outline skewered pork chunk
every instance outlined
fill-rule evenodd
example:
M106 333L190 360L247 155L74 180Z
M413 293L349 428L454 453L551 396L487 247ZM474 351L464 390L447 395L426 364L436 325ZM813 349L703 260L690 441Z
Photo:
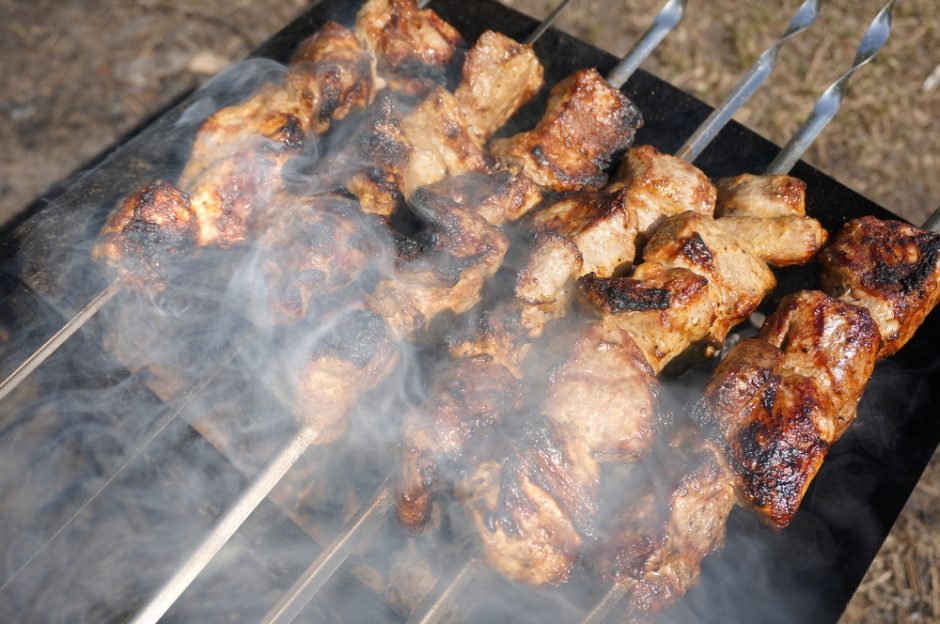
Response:
M517 110L534 97L544 84L543 69L531 45L521 44L501 34L487 29L467 53L462 70L463 79L455 93L458 103L469 113L472 128L480 142L486 142L492 134L502 127Z
M541 192L535 184L523 176L519 176L503 171L497 170L490 173L472 172L444 179L425 188L426 192L437 197L439 201L449 201L457 205L472 207L480 216L493 225L500 226L508 222L517 220L538 204L542 197Z
M385 224L364 215L354 201L342 196L325 194L307 198L295 198L281 203L257 242L256 256L261 278L260 285L264 292L249 294L263 303L254 316L258 323L293 323L307 317L318 299L342 290L358 280L366 266L371 263L390 262L392 243ZM249 287L256 289L259 283L254 282Z
M379 72L393 90L416 94L445 83L447 67L453 59L462 40L459 32L430 9L418 9L415 0L368 0L359 11L356 21L356 34L377 59Z
M92 253L93 259L106 262L126 283L137 286L152 286L155 290L162 291L166 288L167 268L173 257L190 248L195 240L195 219L188 196L168 182L157 181L143 187L123 200L119 206L109 217L102 229Z
M715 215L722 227L746 243L753 252L765 261L775 266L786 266L805 263L811 259L826 241L828 235L819 222L805 215L805 183L786 175L757 176L747 174L718 181L718 196Z
M644 240L649 237L658 225L667 217L689 211L709 217L713 215L716 199L716 189L704 173L689 163L674 156L662 153L652 146L644 145L630 149L611 181L610 190L628 189L631 210L636 214L637 227Z
M618 90L614 88L594 69L579 71L555 85L551 92L545 114L534 129L505 139L497 139L491 142L491 152L498 163L508 170L520 173L544 188L557 192L590 188L600 188L606 181L606 170L614 153L627 147L632 143L636 129L642 125L642 117L635 105Z
M736 476L736 488L744 502L777 529L786 526L795 514L804 494L829 449L855 417L856 405L874 366L881 343L876 327L866 310L813 291L803 291L785 298L776 312L765 323L758 338L738 344L718 368L692 415L703 430L713 432L728 455L728 461Z
M518 418L516 431L506 436L514 443L505 445L489 445L492 453L476 463L476 469L459 486L458 496L463 500L481 539L484 558L489 565L509 578L532 584L559 584L565 582L583 544L579 531L587 529L595 510L599 468L588 447L576 437L567 435L551 422L538 418Z
M632 261L635 254L636 222L632 211L627 208L627 192L622 190L611 194L601 191L583 191L564 195L533 212L525 223L531 228L532 245L525 265L516 277L515 296L522 303L524 323L532 336L540 335L546 322L564 313L573 296L573 281L581 275L592 272L604 276L612 275L617 268Z
M716 306L716 319L709 331L707 339L712 350L722 344L729 330L750 315L761 301L776 286L776 280L765 263L747 248L746 244L724 230L718 222L693 212L687 212L668 219L661 224L647 244L644 253L644 260L658 262L669 267L684 267L706 278Z
M869 216L848 222L833 242L820 256L823 284L826 291L844 300L867 308L878 325L883 344L879 357L887 357L897 352L911 337L940 299L940 234L923 230L898 221L882 221Z
M625 504L620 512L601 526L598 541L588 547L585 557L588 567L604 580L620 583L630 591L630 602L625 621L647 621L650 613L657 613L680 598L699 578L702 559L723 545L727 517L735 501L735 494L720 451L685 427L673 433L666 450L668 457L651 457L647 464L634 468L641 476L622 494Z
M396 365L400 357L397 338L390 334L388 326L382 318L367 310L353 305L335 312L327 318L318 319L318 328L306 331L306 336L314 341L311 345L308 338L300 341L298 352L304 361L295 377L291 398L284 403L290 405L299 422L313 428L316 444L328 444L342 437L348 429L348 412L362 395L377 386Z
M402 120L401 128L406 140L412 147L411 156L403 174L402 189L406 197L411 197L417 189L427 186L444 178L474 171L484 171L486 166L482 143L470 128L470 115L460 105L455 96L441 88L434 88L425 99Z

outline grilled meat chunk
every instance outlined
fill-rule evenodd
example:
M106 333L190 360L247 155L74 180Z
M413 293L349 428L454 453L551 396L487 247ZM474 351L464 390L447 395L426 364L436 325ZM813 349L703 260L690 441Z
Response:
M480 216L493 225L500 226L509 221L517 220L538 204L541 199L541 193L538 187L525 177L514 175L508 172L497 170L490 173L472 172L446 178L425 188L428 197L435 196L441 201L448 201L458 205L472 207Z
M592 323L587 325L570 350L570 355L552 375L546 393L543 413L564 432L583 441L597 458L624 461L637 461L651 449L657 427L656 418L658 384L652 369L630 335L621 328Z
M261 292L249 293L261 305L253 305L254 319L263 324L293 323L307 317L317 300L342 290L356 281L369 262L379 258L389 262L392 244L384 224L365 216L354 201L340 196L326 194L307 198L295 198L279 203L276 209L276 218L272 218L257 242L256 260L261 277ZM259 286L253 281L249 287L253 290Z
M636 130L642 125L642 117L636 106L619 91L615 89L594 69L579 71L555 85L551 92L545 114L533 130L518 134L510 138L493 140L491 144L492 155L500 165L508 170L521 173L542 187L558 192L587 188L600 188L606 181L606 170L613 155L631 144Z
M563 195L542 206L528 217L527 222L533 233L533 242L525 265L519 272L515 287L515 295L523 304L523 313L531 336L540 335L545 323L563 313L572 297L574 279L589 272L608 277L619 267L632 261L635 254L636 223L633 214L627 207L627 192L622 190L611 194L601 191L583 191Z
M373 100L377 92L385 87L385 81L377 75L375 58L360 42L353 31L334 22L327 22L316 34L301 42L291 58L290 65L294 70L288 74L287 82L292 88L314 100L312 126L313 132L318 135L325 133L333 122L346 118L350 113L365 109Z
M711 217L714 211L716 198L716 189L704 173L680 158L662 153L652 146L645 145L631 148L611 181L610 190L627 189L631 209L636 215L637 227L643 239L648 238L656 227L667 217L689 211Z
M451 63L462 41L459 32L430 9L420 10L414 0L367 0L357 15L355 30L359 38L377 59L379 72L386 80L391 89L408 93L422 93L445 82L447 66Z
M411 204L416 213L429 224L423 242L424 253L400 263L391 274L377 285L370 299L370 307L388 321L400 337L407 339L426 326L434 316L448 310L456 314L465 312L479 301L484 282L496 273L508 248L508 239L502 231L489 223L470 208L457 206L450 202L440 202L436 196L421 189L412 199Z
M716 306L712 299L708 280L685 268L671 268L655 262L646 262L639 266L632 277L599 278L591 273L578 280L579 294L585 307L603 315L605 324L621 328L631 336L655 374L659 374L668 363L681 354L691 345L705 338L717 320Z
M494 454L479 462L468 478L460 484L458 493L470 514L482 543L484 558L489 565L510 579L535 585L558 584L566 581L583 543L579 530L587 529L595 510L599 475L599 468L586 445L576 437L564 435L554 424L539 417L506 420L515 430L501 433L508 442L505 448L496 444Z
M759 175L744 174L734 177L721 179L716 183L717 191L717 202L715 206L715 217L744 216L770 218L805 215L805 205L806 183L798 179L787 175Z
M463 356L460 367L447 367L442 375L437 376L428 392L429 400L406 414L403 429L405 445L397 508L398 517L402 524L413 531L421 531L427 521L432 497L439 478L439 471L460 460L464 450L474 435L482 429L494 426L503 415L519 407L522 396L522 383L513 371L484 354L473 356Z
M133 194L125 198L110 216L103 227L92 252L92 258L102 261L117 272L120 278L129 285L148 287L160 292L166 288L167 271L174 257L191 249L196 237L196 218L187 195L168 182L158 181L145 185Z
M776 312L765 323L758 338L742 342L733 348L714 374L701 399L692 412L693 419L725 448L740 499L749 507L754 509L773 527L782 528L792 520L809 485L829 449L854 419L857 402L873 369L881 343L876 327L866 309L831 298L818 291L803 291L785 298Z
M658 262L669 267L684 267L707 279L710 293L715 303L716 317L707 338L712 349L720 346L732 327L746 319L756 308L760 301L776 286L776 280L764 262L753 254L740 240L725 231L716 221L693 212L687 212L667 219L656 231L647 244L644 253L644 260Z
M824 289L832 295L867 308L877 324L883 341L880 357L887 357L895 353L907 342L940 299L940 234L923 230L898 221L884 221L871 217L864 217L847 223L831 245L820 254Z
M486 164L482 143L470 128L469 116L452 94L442 88L436 88L402 120L401 129L408 144L412 146L411 156L403 174L402 189L406 197L411 197L416 190L445 178L473 171L485 171Z
M400 357L397 339L390 331L383 319L369 311L355 305L336 311L327 318L318 319L319 328L307 329L298 341L297 352L302 360L293 377L294 383L289 402L298 421L313 429L316 444L328 444L342 437L348 429L348 413L360 396L377 386L396 365Z
M531 45L521 44L506 36L491 30L486 30L467 53L462 70L463 79L455 93L457 100L470 116L472 129L481 142L486 142L492 134L502 127L515 112L534 97L544 84L543 69Z
M805 182L785 175L758 176L746 174L721 180L717 184L718 196L715 214L722 227L746 243L756 255L774 266L787 266L808 262L826 242L828 235L819 222L805 215Z
M628 608L623 620L644 622L680 598L698 579L703 558L723 545L727 518L734 504L735 496L721 452L686 428L678 430L672 437L666 450L667 457L652 457L639 467L644 473L625 491L626 504L612 517L602 524L597 541L588 547L585 557L588 567L607 581L621 583L629 592Z

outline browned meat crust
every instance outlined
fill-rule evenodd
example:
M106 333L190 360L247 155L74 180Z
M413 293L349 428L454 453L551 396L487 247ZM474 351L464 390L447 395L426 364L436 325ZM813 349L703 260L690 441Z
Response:
M642 124L642 116L634 104L619 91L615 89L594 69L579 71L555 85L551 92L545 114L534 129L508 138L491 141L491 152L500 165L512 171L519 172L543 187L557 192L590 188L599 188L606 182L606 170L614 154L632 144L635 132Z
M459 103L470 114L472 129L481 141L485 142L520 108L534 97L544 84L543 69L531 46L519 43L501 34L487 29L480 37L466 55L462 71L463 79L455 94Z
M151 287L158 291L166 288L167 271L174 257L191 249L196 237L195 226L196 217L193 212L187 195L166 181L157 181L146 185L124 199L116 210L112 212L102 229L92 253L94 259L104 262L115 271L124 282L133 286Z
M422 93L435 86L444 84L447 66L451 63L462 40L459 32L430 9L418 9L415 0L368 0L359 11L356 22L356 34L377 59L379 72L392 89L408 93Z
M881 357L887 357L897 352L911 337L940 299L940 234L923 230L899 221L882 221L872 217L864 217L847 223L831 245L820 254L824 288L833 295L867 308L877 322L883 342Z

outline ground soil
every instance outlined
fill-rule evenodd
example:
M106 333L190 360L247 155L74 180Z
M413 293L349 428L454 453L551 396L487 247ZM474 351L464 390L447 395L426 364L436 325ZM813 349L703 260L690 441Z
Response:
M0 213L1 223L46 193L50 186L69 177L139 124L267 38L309 4L303 0L256 1L191 0L0 0ZM895 10L894 33L877 59L857 75L839 117L814 144L806 160L895 212L917 223L940 204L940 10L937 0L904 0ZM761 51L780 34L799 1L751 2L692 0L687 18L643 66L712 104L717 104ZM935 458L843 618L844 622L940 622L940 461ZM860 36L882 0L828 0L817 25L787 46L769 83L735 118L778 143L784 142L808 113L816 96L849 65ZM624 53L643 31L663 0L574 0L559 26L617 54ZM548 12L554 0L508 0L511 4L538 17Z

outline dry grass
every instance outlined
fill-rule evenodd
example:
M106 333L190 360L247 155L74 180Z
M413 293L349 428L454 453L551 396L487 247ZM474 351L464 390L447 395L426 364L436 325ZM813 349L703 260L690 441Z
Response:
M140 122L229 62L241 57L309 3L303 0L259 1L108 0L67 2L0 0L0 193L1 222ZM807 160L888 208L916 222L940 204L940 65L940 4L933 0L906 0L897 6L893 36L876 61L857 75L840 115L811 149ZM799 0L768 3L725 0L692 0L687 18L644 66L713 105L717 103L760 52L781 32ZM842 620L846 622L940 622L940 460L935 459ZM849 64L860 36L883 0L827 0L819 23L784 49L778 69L766 87L735 118L780 144L785 141L808 112L817 94ZM626 52L664 0L577 0L561 20L562 27L615 53ZM511 0L507 2L539 17L551 9L551 0Z

